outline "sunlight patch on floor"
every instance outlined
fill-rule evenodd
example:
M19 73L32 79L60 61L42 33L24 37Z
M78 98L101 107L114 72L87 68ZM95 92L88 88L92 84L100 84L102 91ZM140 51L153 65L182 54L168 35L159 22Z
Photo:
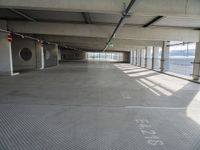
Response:
M190 104L188 105L187 110L186 112L187 116L188 117L200 125L200 90L194 97Z
M140 69L135 69L123 71L123 72L128 74L129 73L137 72L142 71L146 71L148 69L138 68Z
M153 71L149 71L151 70L143 72L136 73L128 74L129 77L137 77L150 75L156 73Z
M159 74L158 75L147 77L147 79L155 83L160 85L173 92L179 91L181 89L186 86L189 82L189 81L184 80L168 76L169 75Z
M172 93L166 89L158 85L154 84L154 83L147 80L143 78L141 79L140 80L145 83L149 86L153 88L163 94L167 96L170 96L174 94Z
M155 94L155 95L160 96L161 96L159 93L154 90L143 83L141 81L137 80L135 81L137 82L141 85Z

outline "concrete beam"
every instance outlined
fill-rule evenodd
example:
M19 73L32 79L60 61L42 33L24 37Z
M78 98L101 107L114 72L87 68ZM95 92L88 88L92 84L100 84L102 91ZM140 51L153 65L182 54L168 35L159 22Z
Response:
M78 48L89 49L102 50L107 40L106 38L97 38L81 37L77 37L59 36L51 36L39 35L38 38L42 38L44 40L50 41L58 43L63 46L70 46ZM113 47L108 47L107 51L108 50L125 51L130 51L132 48L148 46L162 46L162 41L156 41L144 40L126 39L128 40L120 39L114 39L113 43L112 41Z
M112 42L115 48L115 44L116 46L121 45L126 45L131 47L132 46L162 46L162 41L157 41L147 40L143 40L129 39L114 39L114 41Z
M179 28L161 27L154 27L144 28L133 26L125 26L125 27L121 29L120 34L119 32L116 36L116 38L130 39L147 40L154 40L173 41L185 41L196 42L200 39L199 34L200 32L188 29Z
M89 12L106 13L121 14L121 13L123 9L123 5L124 1L127 5L130 1L130 0L96 0L75 0L77 1L71 0L59 0L59 2L50 0L28 0L30 1L24 0L0 0L0 7L5 8L29 9L38 10L49 10L79 12ZM134 8L134 14L139 15L143 15L164 16L193 16L200 15L200 1L198 0L138 0Z
M69 36L88 37L108 38L112 32L115 27L116 26L110 25L99 25L81 24L59 23L34 22L23 22L9 21L8 24L8 28L13 31L22 33L35 34L57 35ZM120 39L128 39L149 40L154 40L171 41L169 40L176 41L181 41L198 42L200 39L199 35L199 31L192 30L188 29L177 28L163 27L154 27L144 28L136 26L123 26L125 27L121 29L119 33L117 33L115 38Z
M200 74L200 43L198 43L200 42L196 43L196 46L195 57L193 71L193 80L199 80Z
M37 35L38 38L49 41L59 43L59 44L64 46L68 44L78 45L77 46L80 44L85 44L96 45L103 44L105 45L107 39L105 38L99 38L83 37L67 36L57 36L53 35L55 36L47 35Z
M54 42L58 42L62 45L69 44L77 45L78 46L79 44L94 45L101 45L106 43L107 39L105 38L98 38L82 37L78 37L60 36L47 36L41 35L37 37L42 39ZM162 46L162 41L156 41L144 40L126 39L127 40L121 39L114 39L112 43L114 46L114 47L119 45L136 46Z
M37 34L55 35L72 36L91 37L108 38L114 28L114 26L97 25L83 24L79 24L61 23L55 23L37 22L24 22L22 21L18 22L14 21L9 21L8 24L8 28L13 31L22 33Z

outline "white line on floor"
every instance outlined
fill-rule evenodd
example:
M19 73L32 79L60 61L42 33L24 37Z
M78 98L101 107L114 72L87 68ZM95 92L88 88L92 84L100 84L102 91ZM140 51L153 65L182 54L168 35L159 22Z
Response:
M180 107L152 107L138 106L125 106L125 108L130 109L160 109L173 110L179 110L192 109L196 109L194 108Z

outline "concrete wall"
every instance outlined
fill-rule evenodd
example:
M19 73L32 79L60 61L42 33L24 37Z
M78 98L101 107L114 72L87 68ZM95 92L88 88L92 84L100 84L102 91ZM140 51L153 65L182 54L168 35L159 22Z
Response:
M58 65L58 47L57 45L53 45L47 44L43 45L39 42L29 39L22 38L17 36L15 36L13 41L12 44L12 50L13 66L14 72L20 72L28 70L43 69L45 68L43 67L49 67ZM30 60L26 61L21 58L20 53L20 52L23 48L27 48L30 49L32 54L32 58Z
M44 65L45 67L49 67L58 65L58 47L57 45L49 44L45 44L44 47Z
M0 75L12 75L13 71L12 66L13 65L12 62L11 44L7 41L7 38L8 34L6 33L0 33Z
M24 39L17 36L16 35L13 39L12 46L12 52L13 64L13 68L14 72L20 72L22 71L36 69L36 45L35 41L28 39ZM31 50L32 54L32 58L31 59L27 61L23 60L20 56L20 52L23 48L27 48Z
M83 51L75 51L62 49L61 52L61 59L62 61L73 60L81 60L85 59L86 55L87 54Z

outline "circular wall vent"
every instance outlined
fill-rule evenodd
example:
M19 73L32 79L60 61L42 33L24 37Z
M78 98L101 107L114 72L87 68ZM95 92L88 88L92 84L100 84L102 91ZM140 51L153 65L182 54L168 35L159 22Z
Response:
M32 53L30 49L28 48L24 48L22 49L21 49L20 53L20 57L23 59L21 60L28 61L32 58Z

